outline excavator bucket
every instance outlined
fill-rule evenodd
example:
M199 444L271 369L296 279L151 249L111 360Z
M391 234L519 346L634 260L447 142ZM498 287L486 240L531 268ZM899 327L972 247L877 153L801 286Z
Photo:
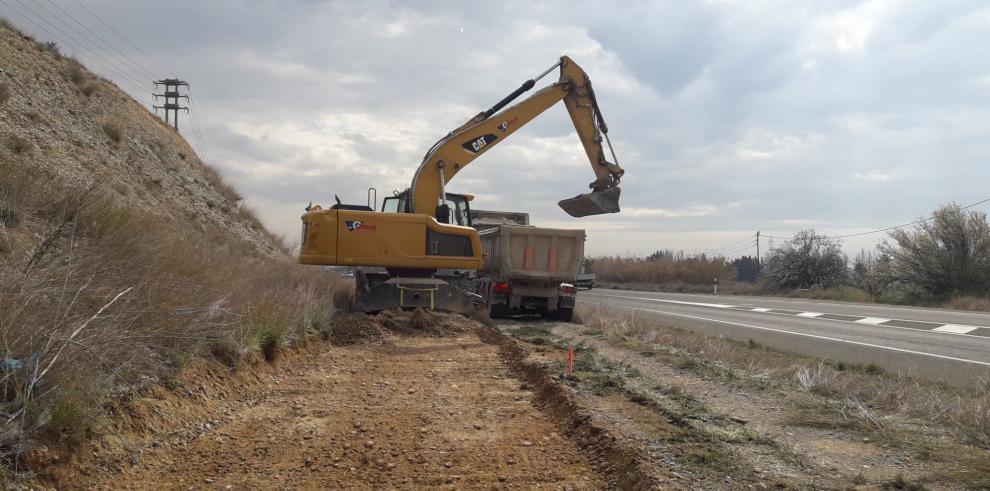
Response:
M575 197L559 201L558 204L565 212L574 217L582 217L610 213L616 213L620 211L619 203L620 191L619 187L615 187L600 191L593 191L589 193L581 194Z

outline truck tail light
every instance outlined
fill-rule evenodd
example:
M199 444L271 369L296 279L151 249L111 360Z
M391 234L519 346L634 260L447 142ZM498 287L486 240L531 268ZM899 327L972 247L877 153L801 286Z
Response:
M562 293L569 294L576 294L578 289L574 286L569 284L563 284L560 286L560 290Z
M496 293L509 293L511 288L508 282L496 281L493 285L493 291Z

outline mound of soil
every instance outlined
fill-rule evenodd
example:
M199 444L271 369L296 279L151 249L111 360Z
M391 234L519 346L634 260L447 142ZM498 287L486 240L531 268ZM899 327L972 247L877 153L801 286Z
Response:
M351 313L337 318L334 322L331 333L330 342L334 345L340 346L347 345L380 343L384 340L385 334L381 325L376 318L362 313Z
M395 310L385 311L379 314L376 318L382 327L387 330L402 335L413 336L422 335L440 337L450 337L473 331L479 327L477 323L461 315L442 312L417 309L411 312L407 312Z
M472 332L481 327L478 323L461 315L417 309L411 312L396 310L387 310L373 316L361 313L353 313L339 317L334 323L330 338L331 343L338 346L361 344L381 344L388 333L407 336L455 337L465 333Z

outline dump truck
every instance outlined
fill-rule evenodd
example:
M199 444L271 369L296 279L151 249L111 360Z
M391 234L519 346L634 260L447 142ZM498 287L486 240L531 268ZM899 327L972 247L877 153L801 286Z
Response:
M583 260L585 231L580 229L560 229L531 226L528 213L481 210L471 210L472 224L479 234L484 260L481 273L491 281L488 301L491 317L521 314L538 314L542 317L571 322L576 298L576 288L574 283Z

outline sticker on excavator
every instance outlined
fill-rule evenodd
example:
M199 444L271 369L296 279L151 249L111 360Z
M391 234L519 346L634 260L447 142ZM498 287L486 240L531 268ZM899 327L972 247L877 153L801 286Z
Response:
M620 188L616 187L600 191L594 191L590 193L581 194L575 197L559 201L558 204L565 212L574 217L581 217L611 213L616 213L620 211L619 202L620 192Z

